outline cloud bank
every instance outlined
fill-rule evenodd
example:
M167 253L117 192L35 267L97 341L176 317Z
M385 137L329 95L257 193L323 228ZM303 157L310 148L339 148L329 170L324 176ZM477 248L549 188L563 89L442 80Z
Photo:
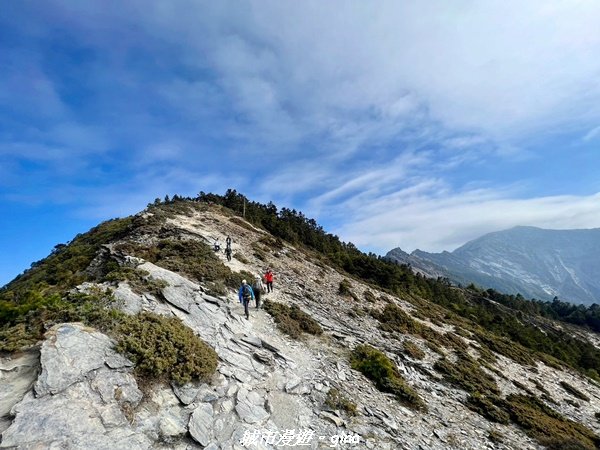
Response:
M397 246L430 250L451 249L480 234L519 224L560 228L600 226L595 205L600 186L593 169L600 164L598 129L600 122L600 4L595 1L466 1L379 2L185 1L52 1L46 3L14 2L3 6L0 62L0 200L5 205L51 203L62 207L65 215L98 219L137 211L154 198L175 193L192 195L201 190L222 192L231 186L254 198L294 207L318 218L345 239L381 252Z

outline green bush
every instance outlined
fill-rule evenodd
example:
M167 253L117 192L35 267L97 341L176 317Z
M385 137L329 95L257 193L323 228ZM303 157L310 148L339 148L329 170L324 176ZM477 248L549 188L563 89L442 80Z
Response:
M376 302L376 298L372 291L371 291L367 289L367 290L364 291L363 296L366 301L370 303L374 303Z
M394 394L399 401L415 409L426 411L427 409L426 405L415 390L411 388L398 372L393 362L380 351L368 345L359 345L353 351L351 355L350 362L352 368L361 372L374 383L379 390Z
M282 250L284 246L283 241L279 238L274 237L267 235L260 238L259 241L260 242L266 246L269 250Z
M332 387L328 392L326 397L325 404L329 407L334 410L342 410L346 412L349 416L356 416L357 408L355 403L349 400L340 393L338 389Z
M349 297L353 298L353 299L358 301L359 299L356 294L352 291L352 287L350 283L347 279L343 279L340 283L338 289L338 294L342 296Z
M482 329L478 329L475 334L478 342L489 349L514 360L514 361L523 365L535 365L536 357L532 351L513 341L504 337L500 337L494 334L488 332ZM542 356L537 354L538 358Z
M590 398L586 395L573 386L568 383L564 381L560 381L560 385L568 392L574 396L578 398L587 402L589 402Z
M70 293L63 299L57 294L45 295L35 292L29 292L28 297L35 306L30 303L20 306L27 306L27 312L19 316L14 320L3 325L0 329L0 351L14 352L34 344L43 338L44 333L55 324L65 322L81 322L107 332L113 329L124 314L112 308L114 300L111 294L102 290L91 294Z
M500 400L496 397L487 397L476 392L470 395L467 399L467 407L472 410L491 421L503 424L508 424L510 421L510 415L504 410L496 405Z
M549 392L537 379L529 378L529 382L530 380L536 387L540 392L549 396L550 394Z
M414 359L421 360L425 357L425 352L418 346L414 343L410 341L405 341L403 344L404 349L404 353L408 355Z
M249 260L242 254L238 252L234 253L233 257L244 264L249 264Z
M585 426L565 418L535 397L511 394L506 398L506 408L510 415L512 420L523 428L526 433L548 448L553 449L596 449L600 444L600 438Z
M274 319L279 329L283 332L294 338L298 338L302 333L306 333L314 335L321 335L323 331L320 325L309 315L303 311L296 305L289 306L284 304L270 301L264 301L264 308Z
M465 390L470 393L480 392L486 395L499 395L500 391L493 377L484 372L475 360L465 353L459 353L459 357L456 363L451 362L445 358L440 359L435 363L434 368L443 374L444 378L449 382Z
M138 373L151 379L165 379L172 380L178 383L185 383L195 379L207 381L216 370L218 361L216 352L194 334L192 330L183 324L178 318L162 316L146 312L125 318L116 330L118 337L117 350L130 358L136 365L135 369Z
M489 440L495 443L501 443L504 441L504 437L502 434L495 430L490 430L488 434L488 438L491 439Z
M389 302L381 312L374 310L373 309L372 316L380 322L380 328L385 331L393 332L406 333L417 335L421 334L423 330L423 326L410 317L403 309Z

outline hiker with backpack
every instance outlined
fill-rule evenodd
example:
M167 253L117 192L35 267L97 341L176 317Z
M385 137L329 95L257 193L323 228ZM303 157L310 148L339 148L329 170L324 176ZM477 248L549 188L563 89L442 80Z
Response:
M239 300L244 306L244 310L247 321L249 318L249 310L248 306L251 300L255 300L255 296L252 287L248 285L246 280L244 279L238 293Z
M260 303L261 295L264 290L264 285L260 276L257 276L253 285L254 286L252 286L256 301L256 309L259 309L260 305Z
M269 293L273 291L273 283L274 275L270 268L267 268L267 270L264 276L267 287L267 293Z

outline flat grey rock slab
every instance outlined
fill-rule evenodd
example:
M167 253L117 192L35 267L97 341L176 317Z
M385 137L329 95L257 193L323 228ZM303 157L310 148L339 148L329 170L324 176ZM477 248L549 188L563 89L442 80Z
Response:
M205 446L209 445L213 438L213 406L209 403L201 403L194 411L191 416L188 427L191 435L200 445Z
M62 324L54 327L46 334L46 340L42 346L40 359L42 370L35 385L35 391L38 396L58 393L73 384L84 379L89 372L104 367L108 359L112 365L133 365L113 350L114 344L109 337L95 330L88 328L81 324Z

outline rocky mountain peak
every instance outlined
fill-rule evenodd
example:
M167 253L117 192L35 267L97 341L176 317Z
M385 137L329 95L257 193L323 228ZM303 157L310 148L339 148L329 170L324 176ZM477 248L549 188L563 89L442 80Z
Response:
M463 285L474 283L486 288L492 288L508 294L520 294L528 298L535 298L541 300L550 300L556 296L573 303L594 304L600 297L600 268L596 256L600 250L600 229L570 230L550 230L529 226L518 226L511 229L490 233L468 242L452 252L430 253L418 250L409 255L398 249L391 250L386 257L411 265L417 270L434 277L443 276Z

